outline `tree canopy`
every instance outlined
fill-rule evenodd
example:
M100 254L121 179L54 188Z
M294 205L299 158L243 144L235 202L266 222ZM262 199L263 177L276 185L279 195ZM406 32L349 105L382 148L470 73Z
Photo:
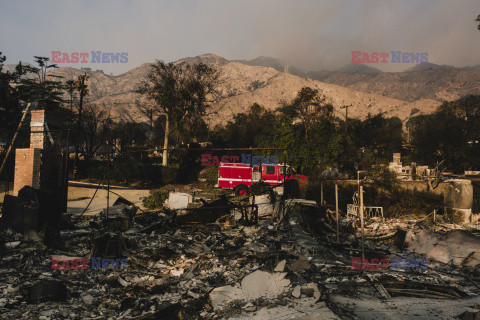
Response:
M479 146L480 140L480 96L476 95L469 95L454 101L449 102L445 102L439 107L435 113L428 115L421 115L410 119L408 124L412 129L412 141L414 148L415 157L426 164L435 165L444 159L448 169L458 172L462 172L469 169L479 169L480 150Z
M152 65L152 70L149 74L147 80L143 82L137 91L149 97L155 104L156 115L167 114L172 130L183 134L183 141L186 143L194 139L198 132L197 128L202 127L203 117L210 106L218 97L218 93L216 89L218 82L218 72L214 69L202 63L193 65L184 63L166 63L162 61L158 61Z

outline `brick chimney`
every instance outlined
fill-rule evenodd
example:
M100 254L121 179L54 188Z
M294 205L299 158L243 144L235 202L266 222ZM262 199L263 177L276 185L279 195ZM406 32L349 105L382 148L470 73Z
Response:
M41 149L27 148L29 149L16 149L15 162L14 185L13 195L18 195L18 191L25 186L30 186L34 188L40 188L40 173L41 153Z
M25 186L30 186L34 188L40 188L40 175L41 155L45 145L45 110L30 110L31 117L30 128L31 128L30 143L30 148L22 149L16 149L15 162L14 185L14 195L18 195L18 191Z
M31 121L30 125L31 129L30 142L30 148L35 148L44 149L45 145L45 119L46 113L45 115L45 110L31 110Z
M402 164L401 159L401 153L393 153L393 163L395 163L399 165L401 165Z

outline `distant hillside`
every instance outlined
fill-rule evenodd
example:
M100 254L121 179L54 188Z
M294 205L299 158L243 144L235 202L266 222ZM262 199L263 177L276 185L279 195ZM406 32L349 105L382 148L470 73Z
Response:
M382 73L382 71L376 68L362 64L356 63L351 63L337 70L338 72L347 73L364 73L368 74L373 73Z
M431 112L439 103L435 101L425 100L412 103L368 93L361 92L335 85L304 78L281 72L269 67L252 66L237 62L230 62L218 56L210 54L196 57L182 59L176 62L196 63L203 62L219 68L221 80L220 90L225 98L211 108L210 113L207 119L211 126L226 122L232 118L234 114L245 111L255 102L260 104L271 110L277 108L281 102L291 100L304 85L319 89L337 109L337 115L342 117L342 111L338 108L343 105L353 105L349 112L350 116L363 118L370 114L382 113L398 116L404 120L408 118L413 109L417 108L424 112ZM88 71L89 78L88 83L90 93L85 102L107 111L118 121L146 120L139 110L138 105L149 103L145 97L133 92L146 77L151 68L151 64L144 64L138 67L118 76L106 75L100 72ZM52 74L63 76L65 81L69 79L75 79L85 71L70 68L62 68L52 71Z
M476 65L474 66L468 66L461 69L470 70L480 70L480 65Z
M280 72L270 68L249 66L233 61L222 68L222 80L224 92L228 97L214 106L213 110L218 111L208 118L211 124L224 123L226 119L231 119L234 114L245 110L254 103L258 103L270 110L277 108L282 101L291 101L302 87L307 86L318 89L334 105L337 116L344 117L344 111L339 108L344 105L351 105L349 116L353 117L364 118L371 114L383 113L387 116L397 116L404 121L408 119L414 109L418 109L422 113L429 113L434 111L439 104L437 101L426 99L413 102L408 102L400 100L362 92L339 86ZM254 80L263 84L256 89L251 91L250 86Z
M12 73L15 72L17 64L6 64L2 66L2 72L8 72ZM25 74L27 75L23 75L22 78L26 79L30 78L34 78L36 76L31 74ZM22 62L22 65L31 66L33 65L29 63Z
M431 99L439 101L448 100L454 100L469 94L480 94L480 70L471 69L461 69L443 65L436 65L428 63L423 63L412 68L411 71L401 72L387 72L375 74L371 73L346 73L334 71L330 71L308 72L305 76L309 78L324 82L338 85L360 91L411 102L422 99Z
M220 67L230 62L222 57L221 57L214 54L204 54L199 56L193 57L189 57L178 60L174 63L179 63L196 64L203 63L208 65L212 67Z
M435 70L448 68L452 68L455 69L455 67L448 65L440 65L432 63L421 63L416 65L411 68L407 69L406 72L416 71Z
M276 58L262 56L251 60L236 60L236 61L247 65L254 66L269 67L281 72L285 71L285 66L287 62ZM303 76L304 74L305 73L295 66L289 65L289 73L294 75Z
M4 66L3 64L2 71L5 72L11 72L15 71L16 64L5 64Z
M424 70L394 73L388 72L383 73L373 72L366 73L356 72L326 71L312 72L306 73L306 78L282 72L284 67L274 58L261 57L248 62L231 62L213 54L181 59L176 62L196 63L203 62L220 69L221 89L224 99L212 107L207 118L210 125L223 124L232 119L234 114L245 111L254 103L258 103L271 110L275 109L284 101L291 101L300 89L305 86L316 88L334 105L336 114L342 118L345 110L339 108L344 105L351 105L348 116L364 118L370 114L382 113L388 116L399 116L404 122L413 114L431 113L444 100L454 100L466 94L480 94L480 71L447 67L431 68ZM116 121L146 120L139 110L138 106L150 103L145 97L134 92L151 69L151 64L146 63L118 76L107 75L101 72L88 71L89 78L88 82L90 94L85 102L109 112ZM51 73L63 76L64 80L75 79L86 71L71 68L59 68ZM357 70L370 70L370 67L358 65ZM249 64L265 64L269 66L258 66Z

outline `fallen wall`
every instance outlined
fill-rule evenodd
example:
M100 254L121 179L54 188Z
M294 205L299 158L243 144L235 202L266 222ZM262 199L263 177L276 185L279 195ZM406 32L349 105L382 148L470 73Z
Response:
M428 258L434 260L447 264L452 264L458 267L462 266L467 268L480 269L480 238L471 234L472 233L462 230L455 230L442 234L428 230L409 230L406 235L405 242L408 249L417 253L424 255Z

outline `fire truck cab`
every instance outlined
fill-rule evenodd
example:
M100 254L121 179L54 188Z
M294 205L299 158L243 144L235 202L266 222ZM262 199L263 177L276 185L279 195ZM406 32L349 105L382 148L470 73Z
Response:
M249 164L239 163L220 163L219 168L218 187L221 188L235 189L235 194L241 196L249 194L249 189L252 183L262 181L271 185L278 185L289 179L298 179L302 182L307 182L307 176L296 175L293 169L287 165L286 168L286 174L284 174L284 170L285 166L282 164L266 164L250 166Z

